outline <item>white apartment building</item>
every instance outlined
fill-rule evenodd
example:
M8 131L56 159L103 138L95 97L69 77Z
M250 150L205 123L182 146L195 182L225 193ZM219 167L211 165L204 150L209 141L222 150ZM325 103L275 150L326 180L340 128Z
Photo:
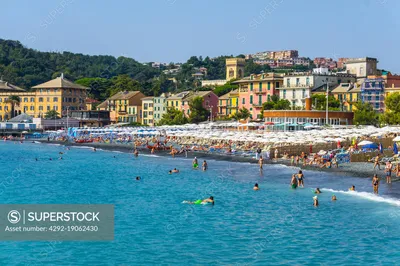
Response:
M346 83L354 83L356 79L355 75L330 73L326 74L319 74L318 72L310 73L296 73L290 74L284 77L283 84L282 88L277 88L279 91L279 95L280 99L285 99L291 102L293 108L298 107L305 108L305 98L311 98L312 93L324 93L326 89L327 84L330 90L334 88L339 84L343 82Z

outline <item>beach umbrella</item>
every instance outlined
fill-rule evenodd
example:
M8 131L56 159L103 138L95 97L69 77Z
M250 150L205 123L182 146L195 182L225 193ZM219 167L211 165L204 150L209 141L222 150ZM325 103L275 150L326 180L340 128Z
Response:
M394 138L393 141L398 142L396 141L400 141L400 136L398 136Z
M383 147L382 143L379 143L379 149L380 153L383 153Z
M398 154L398 148L396 143L394 143L393 148L393 150L394 154Z
M364 140L365 141L361 141L361 142L357 144L360 146L369 145L374 144L374 143L370 141Z

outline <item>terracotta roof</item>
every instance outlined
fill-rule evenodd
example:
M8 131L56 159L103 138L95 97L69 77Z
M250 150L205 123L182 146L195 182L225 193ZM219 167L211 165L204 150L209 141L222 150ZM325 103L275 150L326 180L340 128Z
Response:
M110 97L108 100L127 100L135 96L141 92L139 91L121 91L123 92L119 92Z
M193 92L187 95L184 99L186 102L186 100L190 100L196 97L204 97L211 93L213 91L196 91L198 92Z
M5 91L18 92L16 91L24 92L25 90L21 88L4 81L0 80L0 92Z
M219 97L219 100L228 99L229 99L230 92L227 93Z
M36 89L45 88L43 89L52 88L57 88L76 89L80 89L87 90L88 88L78 84L76 84L64 78L63 75L60 77L58 77L54 79L44 83L40 84L31 88Z
M148 97L145 97L141 99L142 101L145 100L153 100L154 97L152 96Z

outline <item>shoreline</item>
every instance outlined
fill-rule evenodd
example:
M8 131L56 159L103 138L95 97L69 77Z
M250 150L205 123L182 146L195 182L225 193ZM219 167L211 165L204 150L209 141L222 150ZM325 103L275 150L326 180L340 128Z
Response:
M378 174L381 179L385 178L385 174L383 170L384 166L380 166L382 170L373 170L373 164L366 162L353 162L345 164L340 164L338 168L321 168L313 166L304 166L300 165L291 166L290 161L291 160L279 159L277 161L273 160L268 160L263 163L267 165L283 165L294 168L309 171L315 171L339 174L346 176L365 178L372 178L374 174ZM255 158L231 155L227 155L197 151L189 151L187 157L180 155L175 156L175 158L187 158L191 159L196 157L200 160L205 159L209 159L219 161L236 162L257 164L258 162ZM43 144L57 144L70 147L79 146L83 146L110 151L117 151L127 153L133 153L133 146L125 144L93 143L74 143L58 141L34 140ZM158 151L154 154L160 156L171 157L169 151ZM140 153L151 154L148 149L139 149ZM395 182L400 180L400 178L392 176L392 181Z

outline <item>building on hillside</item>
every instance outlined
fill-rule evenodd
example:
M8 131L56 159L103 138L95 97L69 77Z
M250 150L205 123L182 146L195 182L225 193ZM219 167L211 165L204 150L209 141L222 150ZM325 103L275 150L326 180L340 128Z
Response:
M353 75L338 73L319 74L319 72L299 72L297 73L293 73L286 76L284 78L282 87L278 88L279 92L280 99L285 99L291 102L292 108L295 109L296 107L305 108L305 100L312 97L310 96L315 93L326 94L327 86L329 91L330 91L338 85L343 82L350 83L355 83L357 78Z
M87 87L82 86L74 83L64 78L63 73L61 76L39 85L32 87L33 91L27 92L22 89L10 84L6 82L0 81L0 120L7 120L20 114L25 113L35 118L42 117L50 110L55 110L62 116L66 116L67 111L80 110L86 110ZM14 114L11 114L11 104L6 101L11 96L18 96L21 102L14 107Z
M346 69L347 73L351 74L356 75L357 79L364 79L368 77L366 76L373 75L377 75L380 73L377 69L377 64L378 62L376 58L372 58L366 57L364 58L348 58L346 61Z
M202 80L201 82L201 86L204 87L212 87L225 85L228 82L224 79L222 80Z
M340 69L344 69L346 67L346 63L348 59L349 58L339 58L337 62L337 68Z
M299 54L297 50L283 50L281 51L269 51L259 52L255 54L246 55L246 59L250 59L263 60L270 59L277 60L284 59L295 58L299 57Z
M226 81L229 81L233 79L239 79L243 78L244 75L245 59L241 58L227 58L226 61Z
M145 97L143 98L142 99L142 109L143 115L142 124L145 125L154 126L154 117L153 119L154 113L153 115L154 107L154 97Z
M184 112L185 116L189 117L191 111L189 105L190 101L197 97L201 97L203 100L203 107L209 111L210 115L209 120L211 121L215 120L218 114L218 96L214 93L211 91L197 91L195 92L191 92L185 96L182 100L182 109L180 109Z
M332 70L336 68L337 68L337 62L331 58L319 57L318 57L313 60L314 64L318 67L328 68L328 69Z
M239 90L237 89L219 97L218 108L218 116L221 117L229 117L235 115L239 108Z
M383 112L385 107L384 105L385 93L385 88L384 79L382 78L369 79L367 78L362 82L361 87L361 101L364 103L370 103L373 107L375 111L379 112Z
M331 93L334 97L336 99L340 102L342 111L354 111L356 110L355 103L362 100L361 99L361 86L355 83L341 83L335 88L331 91Z
M161 119L164 113L166 113L167 109L167 97L170 95L167 93L163 93L158 97L154 97L154 101L153 116L154 124L157 124Z
M249 110L251 115L250 119L256 119L260 114L263 103L271 100L271 96L279 94L278 89L282 86L283 82L283 74L271 73L264 73L260 74L253 74L243 79L233 82L233 84L239 84L239 109L244 107Z
M70 112L69 117L70 118L77 120L79 123L78 127L103 127L110 124L110 112L108 111L97 111L89 110L87 111L74 111Z
M173 108L177 110L182 111L183 101L183 99L191 92L189 91L185 91L172 95L166 99L167 101L167 108Z
M111 123L130 123L135 122L139 123L142 122L142 104L141 99L145 97L145 95L139 91L123 91L117 93L109 98L99 105L97 106L97 110L102 110L110 112L110 119Z

